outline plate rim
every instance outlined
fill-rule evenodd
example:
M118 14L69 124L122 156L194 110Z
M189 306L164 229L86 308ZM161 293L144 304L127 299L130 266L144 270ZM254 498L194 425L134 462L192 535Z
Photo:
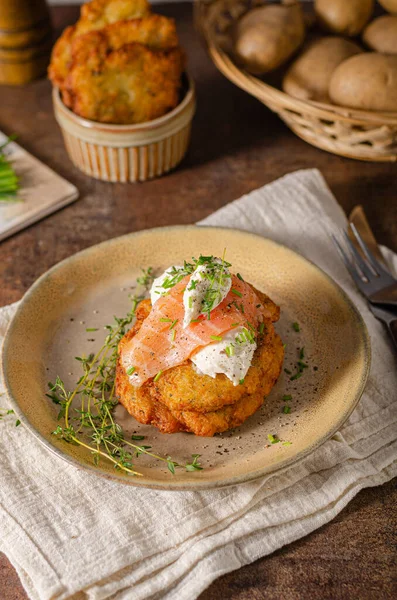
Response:
M364 392L369 377L372 359L371 341L365 321L355 305L343 288L327 273L312 261L293 249L268 237L242 229L229 227L215 226L200 224L180 224L155 227L132 232L108 239L83 249L69 256L55 264L36 279L22 297L16 311L7 327L2 346L1 359L1 368L3 376L4 387L11 405L15 413L28 432L53 454L77 468L93 473L98 476L123 485L166 491L201 491L213 489L219 489L253 481L261 477L278 473L303 459L330 439L348 419L358 404ZM43 282L66 264L78 259L82 255L92 253L96 248L107 246L124 239L138 237L145 234L151 233L181 230L196 230L198 229L210 229L222 232L237 232L272 244L296 255L302 260L316 269L331 285L335 287L355 318L356 324L362 336L364 355L364 368L360 383L355 395L348 408L340 417L334 427L321 438L296 455L285 460L242 475L226 478L221 481L203 481L199 480L186 482L157 482L149 483L133 477L122 479L119 475L104 472L96 466L81 462L72 456L53 445L33 426L20 408L18 403L11 393L7 367L7 358L12 339L12 331L22 310L30 297Z

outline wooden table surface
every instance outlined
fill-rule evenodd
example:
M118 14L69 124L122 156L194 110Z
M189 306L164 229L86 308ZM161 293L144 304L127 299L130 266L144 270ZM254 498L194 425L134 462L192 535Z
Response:
M52 112L49 82L41 80L19 89L3 87L0 92L0 128L7 133L17 132L20 144L79 188L82 199L0 244L0 306L19 300L36 278L57 262L86 247L125 233L155 226L193 223L237 197L296 169L316 167L321 170L342 207L348 212L358 203L362 203L379 241L397 250L397 165L359 162L338 157L313 148L293 135L278 118L257 101L232 85L212 66L193 27L191 4L171 4L158 7L158 11L177 19L180 36L189 56L189 69L197 84L198 106L189 153L179 168L168 176L143 184L108 184L89 179L72 166L67 156ZM200 600L294 600L298 599L383 600L397 597L396 572L397 493L395 481L380 487L361 491L335 520L307 537L214 582L202 595ZM0 555L0 600L21 600L26 598L15 571L4 555ZM65 6L53 9L54 25L59 30L77 20L78 8Z

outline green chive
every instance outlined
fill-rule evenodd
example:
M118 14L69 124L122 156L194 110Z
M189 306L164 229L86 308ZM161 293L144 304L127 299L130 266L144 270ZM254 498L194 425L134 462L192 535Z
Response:
M98 328L86 328L86 332L93 332L98 331Z
M242 293L235 289L233 289L231 290L233 294L237 295L238 297L242 297Z
M144 440L145 438L145 436L141 435L132 435L131 438L132 440L137 441Z
M174 328L171 333L171 341L174 342L176 335L176 331Z
M286 441L281 444L284 446L288 446L292 445L292 442Z
M289 414L291 411L291 407L286 405L285 405L282 412L285 414Z
M210 338L215 341L222 341L222 337L220 336L211 335Z
M290 381L292 381L300 378L303 374L303 373L304 372L300 371L296 373L290 378Z
M279 443L280 441L277 436L277 435L268 434L267 437L270 443L272 444Z
M260 322L259 329L259 333L262 334L263 334L265 326L263 322L261 324Z
M242 281L244 282L244 280L240 273L237 273L237 277Z
M16 419L15 426L18 427L21 423L22 422L18 419L17 421Z
M172 322L172 319L168 318L160 318L160 322Z
M305 356L304 352L304 348L303 346L300 350L299 358L302 360L304 357Z
M292 400L292 395L283 395L282 398L283 401L288 401Z
M131 375L135 372L136 368L135 366L132 366L128 368L126 372L127 372L127 375Z
M234 323L230 326L232 327L236 327L241 323Z
M300 332L300 327L298 323L296 322L295 321L292 325L292 327L296 332Z
M299 367L302 369L308 368L309 365L308 364L303 362L304 361L299 360L298 363Z
M170 327L170 331L171 330L174 328L178 321L178 319L175 319L172 323Z
M161 376L163 372L161 369L156 375L157 376L155 376L153 381L156 382L158 381Z
M291 371L289 369L285 368L284 367L284 372L287 374L291 374Z
M200 321L200 319L194 319L193 321L192 319L190 323L199 323Z
M188 307L191 308L192 308L193 304L193 299L194 298L190 297L188 299Z
M245 379L244 378L239 380L239 384L242 385L244 384Z

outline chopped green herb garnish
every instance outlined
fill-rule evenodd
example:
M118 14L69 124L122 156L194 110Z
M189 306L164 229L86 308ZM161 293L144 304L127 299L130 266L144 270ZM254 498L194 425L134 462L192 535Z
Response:
M194 319L189 322L191 323L199 323L200 321L200 319Z
M136 367L134 366L132 366L128 368L126 372L127 372L127 375L131 375L136 371Z
M284 367L284 372L287 374L291 374L291 371L289 369L285 368Z
M251 331L244 327L241 332L237 334L235 339L238 344L242 344L247 342L251 343L255 343L255 337Z
M176 335L176 331L174 328L171 333L171 342L174 342L175 340Z
M176 325L178 321L178 319L175 319L172 323L170 327L170 330L172 330Z
M156 382L159 380L163 372L161 369L156 375L157 376L155 376L153 381Z
M235 289L233 289L231 290L233 294L241 298L242 297L242 293L239 291Z
M21 423L22 422L18 419L17 421L16 419L15 426L18 427Z
M211 335L210 338L215 341L222 341L222 337L221 336Z
M242 281L244 282L244 280L240 273L237 273L237 277Z
M300 378L303 374L303 372L301 371L299 371L293 375L290 379L292 381Z
M240 323L234 323L230 326L232 327L236 327L240 325Z
M243 378L239 380L239 384L242 385L244 384L245 379Z
M288 401L292 400L292 395L283 395L282 398L283 401Z
M285 441L283 442L282 443L283 446L288 446L292 445L292 442L288 441Z
M296 322L295 321L292 325L292 327L296 332L300 332L300 327L298 323Z
M304 359L305 355L304 348L303 346L300 350L299 357L301 360Z
M262 334L263 334L265 328L265 324L262 322L261 324L260 322L259 329L259 333Z
M172 319L168 318L160 318L160 322L171 323L172 321Z
M267 437L270 443L273 444L279 443L280 441L277 435L268 434Z
M93 332L98 331L98 328L86 328L86 332Z
M225 351L228 356L230 357L234 355L235 354L235 350L233 344L228 345L230 346L225 347Z
M286 405L285 405L282 412L285 414L289 414L291 411L291 407Z
M135 441L140 441L145 439L145 436L141 435L133 435L132 434L131 439Z
M298 363L299 367L302 369L308 368L309 365L308 364L303 362L304 361L299 360Z
M188 307L191 308L193 307L193 299L194 298L190 297L188 299Z

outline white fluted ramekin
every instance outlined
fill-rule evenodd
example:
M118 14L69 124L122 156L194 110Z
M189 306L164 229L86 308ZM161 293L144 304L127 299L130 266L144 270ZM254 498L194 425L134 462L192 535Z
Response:
M76 115L63 104L58 88L53 88L53 100L55 116L61 129L68 154L73 163L86 174L101 180L115 182L142 182L162 175L178 165L186 153L190 139L191 124L195 110L195 91L192 79L187 76L184 97L177 107L162 117L143 123L132 125L120 125L106 124L88 120Z

